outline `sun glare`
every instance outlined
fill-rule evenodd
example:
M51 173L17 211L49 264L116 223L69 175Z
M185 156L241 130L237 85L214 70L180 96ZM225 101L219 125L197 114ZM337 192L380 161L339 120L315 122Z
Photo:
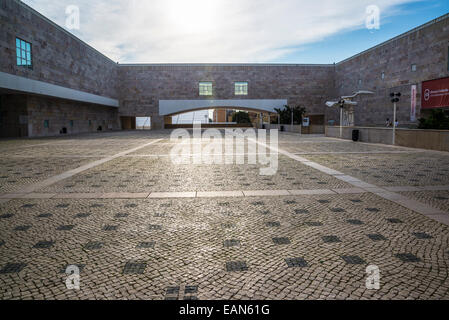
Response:
M172 26L179 30L180 33L195 33L199 34L207 32L212 28L217 21L218 16L217 14L219 1L202 1L192 0L190 1L182 0L167 1L167 14Z

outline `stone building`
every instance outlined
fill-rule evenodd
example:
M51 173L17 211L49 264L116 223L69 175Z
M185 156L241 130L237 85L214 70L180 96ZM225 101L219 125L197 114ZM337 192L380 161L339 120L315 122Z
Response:
M151 128L162 129L172 116L178 113L202 109L230 109L249 110L267 114L286 104L305 106L312 121L338 124L339 119L337 110L325 107L325 101L362 89L374 91L375 95L359 98L359 104L354 112L355 125L383 125L386 118L391 117L391 106L389 95L390 91L401 91L403 96L399 105L399 121L405 125L414 125L417 121L410 118L411 87L416 85L416 119L421 116L421 86L423 81L448 77L449 15L444 16L339 63L327 65L273 64L118 64L108 58L20 1L14 0L1 0L0 5L0 114L0 137L42 136L135 128L135 117L151 117Z

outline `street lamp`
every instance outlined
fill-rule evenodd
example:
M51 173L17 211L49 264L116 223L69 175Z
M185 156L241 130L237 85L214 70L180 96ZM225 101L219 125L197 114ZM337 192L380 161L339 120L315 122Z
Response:
M357 97L363 95L370 95L374 94L373 92L364 90L362 90L357 92L350 96L342 96L340 100L338 101L330 101L326 102L326 105L331 108L331 107L338 106L340 107L340 138L342 138L343 118L343 112L345 105L351 105L356 106L358 102L352 101L352 100Z
M399 98L401 97L401 93L399 92L392 92L391 94L390 92L391 101L393 104L394 108L393 115L394 113L393 120L393 135L392 142L394 146L395 144L396 126L397 120L396 122L397 104L400 100Z

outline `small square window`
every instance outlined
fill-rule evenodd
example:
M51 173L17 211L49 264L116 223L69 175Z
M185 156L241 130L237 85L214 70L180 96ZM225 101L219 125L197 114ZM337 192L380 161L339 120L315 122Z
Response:
M235 82L235 95L248 95L248 82Z
M212 96L213 94L213 83L211 82L200 82L199 85L199 95L202 96Z
M359 85L362 85L362 79L359 79L358 82Z
M49 120L44 120L44 128L49 128Z
M18 38L16 38L16 48L17 66L24 66L30 68L32 68L32 48L31 43L29 43L25 41Z
M382 72L381 77L382 81L383 80L385 79L385 74L386 73Z
M411 71L414 72L417 70L417 65L416 64L412 64L411 67Z

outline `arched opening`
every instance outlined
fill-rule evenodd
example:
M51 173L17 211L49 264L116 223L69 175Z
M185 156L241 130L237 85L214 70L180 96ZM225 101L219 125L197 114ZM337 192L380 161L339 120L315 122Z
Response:
M273 117L277 117L276 108L281 108L287 104L287 100L246 99L242 100L159 100L159 114L164 117L164 128L192 127L194 122L200 122L203 126L210 127L261 127L265 124L272 122Z

